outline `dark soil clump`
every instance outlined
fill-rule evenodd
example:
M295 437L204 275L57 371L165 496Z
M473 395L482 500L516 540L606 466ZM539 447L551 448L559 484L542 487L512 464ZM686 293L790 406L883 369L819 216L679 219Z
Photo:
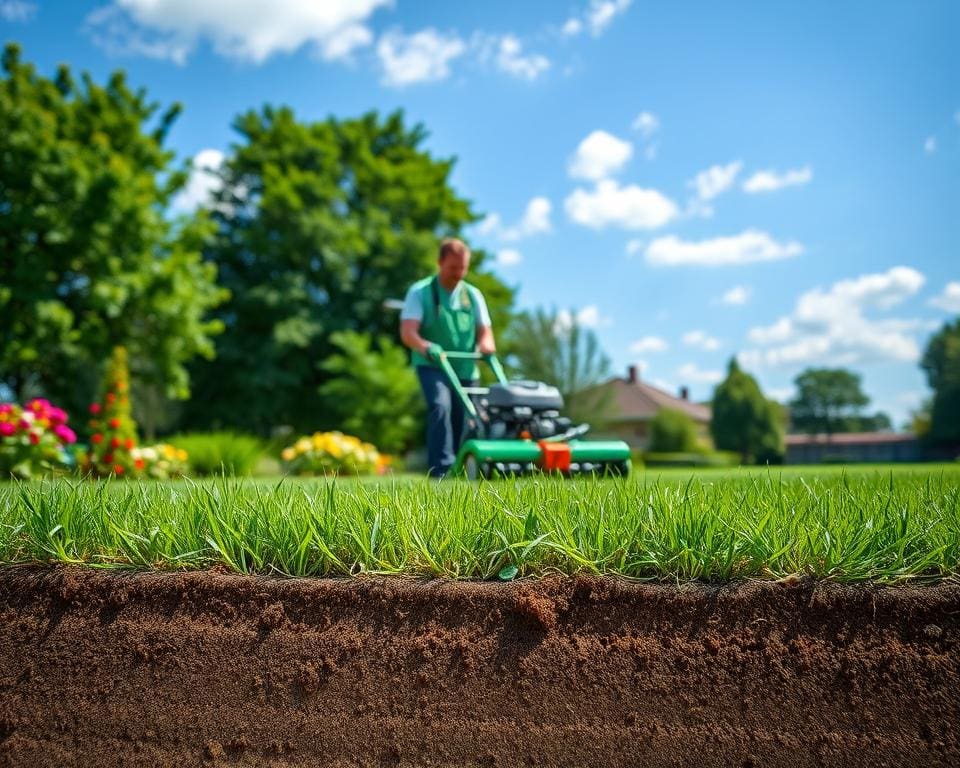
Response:
M402 579L282 580L214 573L122 574L76 569L0 569L0 766L564 766L960 766L960 586L891 587L759 582L720 587L647 585L601 578L555 578L510 584L429 582Z

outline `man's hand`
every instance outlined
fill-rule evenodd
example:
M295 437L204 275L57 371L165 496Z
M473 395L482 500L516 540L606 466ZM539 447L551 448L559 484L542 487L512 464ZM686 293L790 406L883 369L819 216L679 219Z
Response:
M496 349L494 337L491 328L487 326L480 326L478 329L477 347L479 352L484 355L492 355L496 353Z
M430 342L425 348L423 354L431 361L437 363L440 361L444 351L442 347L438 344Z

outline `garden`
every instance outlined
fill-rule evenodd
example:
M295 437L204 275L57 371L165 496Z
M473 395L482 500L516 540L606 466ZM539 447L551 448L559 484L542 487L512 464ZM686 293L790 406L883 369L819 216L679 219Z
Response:
M62 69L42 78L12 44L4 50L0 83L0 202L4 277L0 296L0 766L156 765L335 766L954 766L960 764L960 489L960 321L948 322L931 340L922 363L935 396L915 417L936 461L912 465L782 466L787 414L734 359L715 390L710 427L665 409L656 417L654 449L638 455L630 477L425 478L415 459L424 424L419 385L396 335L397 317L383 309L398 291L435 268L436 241L481 219L450 182L454 160L428 153L424 126L407 124L402 112L307 122L282 105L242 112L209 203L185 214L172 204L191 174L164 144L181 108L154 104L116 72L104 85ZM602 423L610 364L592 331L550 309L519 310L491 255L477 248L470 278L485 294L509 372L558 383L572 419ZM876 427L853 373L812 371L803 416L814 431ZM835 379L849 392L824 412Z

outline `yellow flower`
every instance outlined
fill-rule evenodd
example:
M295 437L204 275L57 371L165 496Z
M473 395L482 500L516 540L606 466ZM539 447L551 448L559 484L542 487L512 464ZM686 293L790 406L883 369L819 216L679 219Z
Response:
M188 459L188 452L183 449L178 449L176 453L177 459L182 462L186 462Z
M166 459L172 459L176 458L176 450L173 445L167 444L163 444L161 449L163 454Z
M281 452L281 457L284 461L289 462L293 460L296 456L296 452L293 447L287 447Z
M296 443L294 447L297 453L301 454L309 452L312 448L312 443L310 438L304 437L299 439Z

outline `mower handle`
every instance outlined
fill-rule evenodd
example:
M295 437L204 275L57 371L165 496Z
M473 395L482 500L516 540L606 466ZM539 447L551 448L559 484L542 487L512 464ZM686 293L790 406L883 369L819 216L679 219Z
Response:
M502 384L507 384L506 375L500 362L495 354L487 354L476 352L464 352L444 351L439 356L438 363L470 417L477 419L478 415L475 405L471 399L463 389L459 379L450 363L450 359L459 359L482 360L489 365L498 382Z

